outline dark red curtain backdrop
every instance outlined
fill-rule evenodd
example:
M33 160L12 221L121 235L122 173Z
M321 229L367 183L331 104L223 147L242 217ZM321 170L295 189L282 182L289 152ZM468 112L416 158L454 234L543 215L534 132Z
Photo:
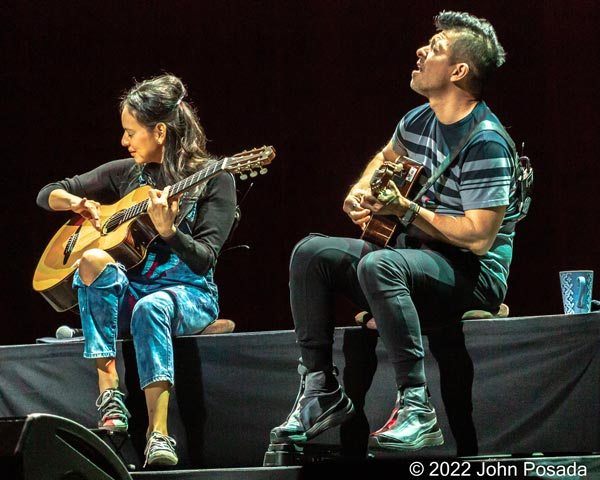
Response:
M598 4L594 1L463 1L237 0L48 2L26 0L14 3L2 21L3 191L3 315L2 344L33 343L37 337L51 335L60 324L78 325L77 315L55 312L31 286L32 274L43 249L67 217L48 214L35 206L36 192L47 182L87 170L100 163L127 155L120 143L118 96L136 80L169 71L184 79L207 132L212 153L225 156L254 146L273 145L278 153L267 175L255 179L242 205L243 217L233 243L249 245L250 250L231 250L222 257L216 272L221 291L222 317L235 319L238 331L293 329L288 299L287 268L292 246L309 232L356 236L360 234L340 209L345 193L372 154L388 141L401 115L424 100L409 89L410 74L416 60L415 50L433 34L432 17L442 9L466 10L492 21L509 56L488 89L487 101L533 161L536 176L534 201L530 216L519 226L507 301L514 316L559 314L562 310L558 276L560 269L597 269L594 298L600 298L600 249L597 237L600 208L597 196L600 173L597 106L598 98ZM351 325L355 308L340 301L339 325ZM251 184L238 181L241 196Z

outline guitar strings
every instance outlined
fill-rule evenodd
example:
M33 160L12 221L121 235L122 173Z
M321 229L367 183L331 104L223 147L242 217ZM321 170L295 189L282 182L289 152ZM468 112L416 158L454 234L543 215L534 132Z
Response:
M145 200L125 209L115 213L108 219L105 225L105 231L112 231L125 222L147 211L149 204L149 200L145 198ZM176 194L187 189L191 185L197 183L198 178L202 178L204 176L209 176L218 169L220 169L225 160L223 160L201 170L181 181L173 185L172 192ZM209 175L205 173L212 170Z

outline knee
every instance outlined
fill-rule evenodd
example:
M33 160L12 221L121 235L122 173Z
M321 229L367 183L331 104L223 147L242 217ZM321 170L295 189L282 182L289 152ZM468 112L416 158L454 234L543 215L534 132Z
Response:
M370 253L361 259L357 267L357 272L359 279L366 280L370 278L383 276L388 278L392 275L396 275L401 268L402 255L398 252L387 249L382 249Z
M309 235L298 242L295 246L292 252L290 262L290 271L295 271L306 266L309 262L317 256L319 251L323 249L329 237L326 237L314 235Z
M372 292L380 290L383 284L387 285L391 283L398 284L406 284L409 269L402 252L388 249L382 249L370 253L362 258L357 267L357 274L359 282L365 292Z
M161 325L165 325L170 327L170 319L172 315L172 302L168 295L163 295L161 291L156 293L142 298L136 303L132 312L131 321L131 333L134 337L139 335L146 331L155 331Z
M80 278L88 287L100 274L109 263L114 263L114 259L106 252L100 249L90 249L83 253L78 265Z

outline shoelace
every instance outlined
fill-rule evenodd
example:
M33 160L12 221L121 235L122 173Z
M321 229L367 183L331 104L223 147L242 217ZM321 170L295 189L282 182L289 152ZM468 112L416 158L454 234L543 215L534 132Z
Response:
M167 451L175 454L176 441L171 437L161 434L158 432L153 432L150 436L144 453L145 457L144 467L146 467L150 456L157 451Z
M106 418L117 418L124 421L131 416L123 401L124 394L118 390L114 389L108 389L104 391L96 402L96 406L101 412L103 416L103 420Z

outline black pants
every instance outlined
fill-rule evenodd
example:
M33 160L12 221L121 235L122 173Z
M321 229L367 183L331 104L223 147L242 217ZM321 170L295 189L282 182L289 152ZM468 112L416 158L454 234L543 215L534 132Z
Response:
M310 235L296 245L290 261L290 298L297 339L304 363L309 370L327 370L332 368L332 348L335 323L335 300L337 295L343 295L362 309L370 311L376 320L379 334L385 346L395 373L398 386L426 384L422 334L436 331L451 324L458 325L465 310L495 308L503 301L499 295L491 295L480 287L478 259L473 255L451 248L443 248L441 252L421 245L408 249L401 239L395 248L381 248L363 240Z

